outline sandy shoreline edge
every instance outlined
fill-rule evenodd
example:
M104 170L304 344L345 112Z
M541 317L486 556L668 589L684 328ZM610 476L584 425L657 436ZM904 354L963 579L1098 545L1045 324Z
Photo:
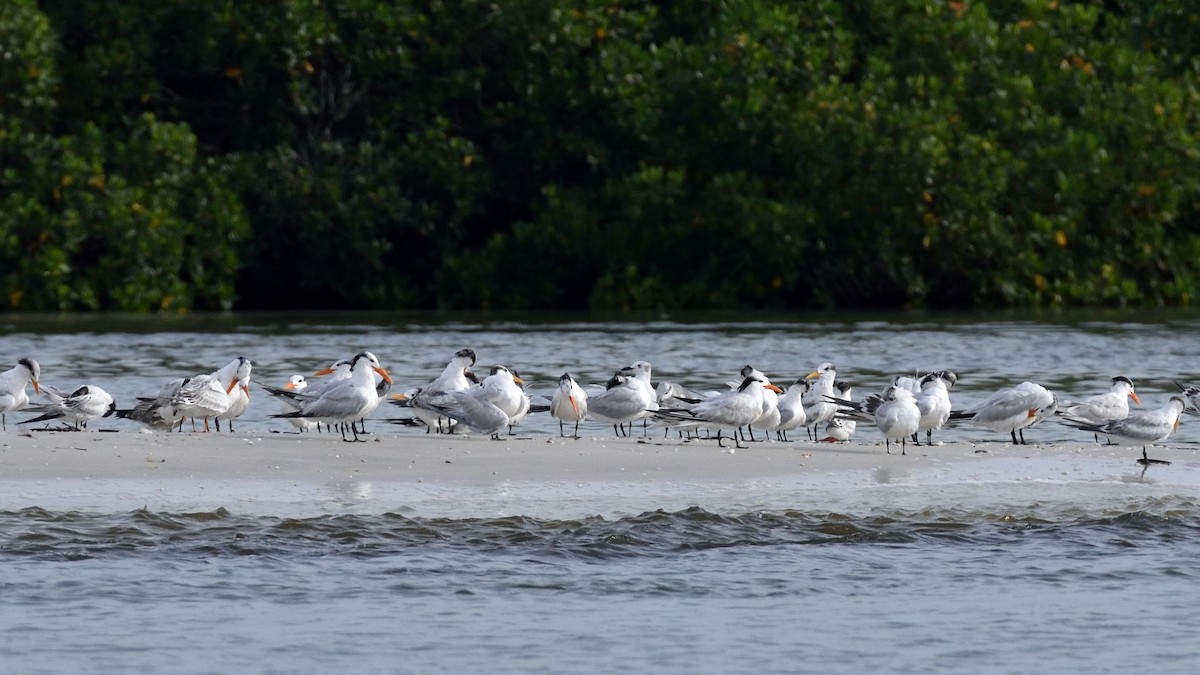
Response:
M1169 493L1200 496L1200 448L1152 447L1151 457L1172 461L1170 466L1139 467L1140 448L1078 444L1013 445L1006 443L953 442L909 449L909 455L886 454L882 443L858 442L843 444L759 442L730 453L712 441L516 436L497 442L480 437L380 434L363 443L345 443L333 434L180 434L121 432L41 432L0 435L0 510L34 506L83 510L139 508L181 509L226 507L285 514L397 511L425 515L544 513L573 515L682 508L695 505L744 509L789 508L798 503L823 508L867 501L920 504L942 501L1078 500L1083 491L1099 502L1125 496Z

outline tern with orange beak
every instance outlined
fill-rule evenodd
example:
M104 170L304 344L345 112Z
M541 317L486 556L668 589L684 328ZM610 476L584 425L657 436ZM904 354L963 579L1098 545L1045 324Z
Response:
M308 381L303 374L296 374L289 378L288 382L283 387L284 391L296 394L304 393L308 386ZM320 426L317 422L302 418L291 418L286 420L300 432L310 431ZM283 413L297 412L301 407L301 403L292 397L284 396L277 396Z
M586 392L582 389L568 372L560 376L557 387L552 396L550 408L550 414L560 422L560 437L565 437L564 422L573 422L575 426L573 438L578 438L578 425L588 414L588 397Z
M1129 415L1129 399L1132 398L1137 405L1141 405L1140 399L1135 391L1133 382L1126 376L1112 377L1110 391L1077 402L1065 400L1056 413L1069 421L1081 424L1103 424L1125 418Z
M245 360L239 367L236 374L237 384L228 394L230 399L230 406L225 412L215 416L217 431L221 431L220 420L224 419L228 421L228 427L230 432L234 431L233 426L233 420L244 414L248 407L250 400L249 386L252 366L249 360Z
M964 419L975 425L995 431L1009 431L1014 445L1025 444L1023 430L1054 412L1057 406L1057 399L1043 387L1031 382L1023 382L1015 387L997 391L982 402L964 410L950 412L949 420ZM1019 441L1018 431L1021 435Z
M736 448L744 448L737 436L738 429L752 423L762 415L764 390L770 390L777 394L782 393L781 389L757 376L750 376L745 378L738 388L704 400L686 408L661 409L651 414L669 426L680 428L718 428L718 446L723 447L721 430L732 429Z
M436 414L454 419L463 426L478 433L485 434L495 440L500 440L500 432L512 423L514 417L520 414L526 397L520 386L522 380L506 366L496 365L491 370L489 375L480 384L452 393L453 405L437 406L419 399L414 399L414 405L419 405Z
M193 377L181 388L172 400L172 405L177 416L193 418L193 430L195 430L195 418L204 418L204 431L209 432L208 418L226 413L234 402L229 393L240 383L239 373L249 373L249 360L239 356L220 369L210 374Z
M1119 442L1143 448L1143 457L1140 463L1163 463L1163 460L1150 460L1146 455L1146 446L1164 440L1178 429L1180 417L1187 405L1183 396L1173 396L1159 409L1130 415L1122 419L1100 424L1073 424L1069 425L1083 430L1103 434Z
M351 429L354 441L361 441L357 429L351 424L367 415L379 405L380 397L375 380L375 373L390 385L392 380L387 370L383 368L373 353L364 351L357 354L351 359L349 377L338 381L318 395L305 391L294 395L300 406L298 411L274 415L273 417L288 419L300 418L313 421L340 425L343 441L350 441L345 434L347 425Z
M6 430L6 414L25 408L29 404L29 399L26 390L27 385L32 384L36 393L40 393L40 366L36 361L30 358L21 358L15 367L0 374L0 427Z

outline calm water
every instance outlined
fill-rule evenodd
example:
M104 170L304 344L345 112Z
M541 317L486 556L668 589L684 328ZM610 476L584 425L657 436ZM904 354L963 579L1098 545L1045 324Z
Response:
M32 504L5 494L0 517L0 671L9 672L749 672L1194 672L1200 658L1197 580L1200 576L1200 480L1188 462L1146 478L1116 465L1085 482L1008 483L1003 480L947 480L941 485L785 486L756 508L705 491L664 493L661 509L629 512L605 508L573 515L530 499L528 511L501 518L488 513L415 514L401 495L384 508L293 514L181 508L162 513L130 504L104 512L71 510L45 484ZM239 353L254 360L256 379L278 383L363 348L376 352L402 388L431 380L454 350L470 345L484 365L505 362L546 393L564 369L595 383L636 358L654 362L656 375L702 389L719 388L747 362L785 382L828 360L863 393L879 388L892 373L951 368L961 377L954 395L962 403L1006 384L1032 378L1068 397L1100 392L1115 373L1131 376L1148 407L1159 405L1175 380L1200 381L1193 352L1200 329L1196 316L1118 314L996 321L957 317L791 320L766 317L620 323L534 320L488 323L355 315L323 323L281 317L192 318L184 320L0 318L0 361L37 357L46 382L65 387L95 381L123 400L152 391L170 377L213 370ZM257 396L238 430L283 430L270 403ZM1028 433L1031 441L1087 441L1063 425L1047 424ZM549 419L531 418L522 434L558 433ZM947 431L947 438L994 439L994 435L964 427ZM1199 437L1187 422L1171 445L1191 448ZM103 420L105 427L133 431L125 421Z

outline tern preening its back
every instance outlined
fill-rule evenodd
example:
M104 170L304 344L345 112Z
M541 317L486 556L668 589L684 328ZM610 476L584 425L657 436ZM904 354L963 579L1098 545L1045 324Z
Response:
M1026 444L1022 430L1053 414L1057 407L1057 400L1046 388L1031 382L1024 382L1014 387L998 391L976 405L960 411L951 411L949 420L964 419L973 424L995 431L1009 431L1014 444Z
M89 421L112 415L116 410L116 405L111 395L97 385L84 385L67 394L49 386L42 386L42 395L50 401L45 404L36 404L28 407L29 411L41 413L38 417L22 421L22 425L45 421L58 420L71 425L77 430L86 428Z

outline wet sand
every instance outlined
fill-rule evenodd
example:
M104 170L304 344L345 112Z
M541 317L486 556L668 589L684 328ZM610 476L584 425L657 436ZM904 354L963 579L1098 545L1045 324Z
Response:
M431 515L526 513L580 514L710 505L745 509L790 507L794 502L820 506L863 499L864 490L901 485L908 500L946 501L948 495L976 495L985 484L1000 500L1036 484L1044 487L1029 499L1075 499L1080 490L1119 497L1129 485L1187 494L1200 493L1200 450L1187 446L1150 448L1151 457L1171 461L1172 465L1139 466L1140 448L1078 444L947 443L908 448L908 455L886 454L882 442L854 441L845 444L757 442L745 449L719 448L716 442L592 437L573 439L533 435L494 441L476 436L440 436L411 433L369 435L366 442L345 443L337 434L72 432L37 432L0 434L0 508L96 509L131 508L188 509L242 508L286 515L370 510Z

